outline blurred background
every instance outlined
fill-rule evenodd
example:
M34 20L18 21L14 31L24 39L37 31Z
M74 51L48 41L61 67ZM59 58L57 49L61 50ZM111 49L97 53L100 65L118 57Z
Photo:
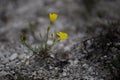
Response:
M0 41L13 41L18 40L18 36L21 30L27 27L30 22L38 22L39 24L39 30L37 31L45 31L43 30L49 23L49 19L48 14L51 13L55 12L56 13L59 15L59 19L56 22L53 28L55 28L52 30L59 31L65 31L70 34L70 35L72 38L76 36L77 36L76 38L85 36L86 33L89 33L89 35L94 34L94 35L99 34L102 30L106 28L105 26L112 22L117 22L119 19L119 14L120 12L119 7L120 1L118 0L76 0L24 0L0 0ZM111 26L106 26L109 27Z

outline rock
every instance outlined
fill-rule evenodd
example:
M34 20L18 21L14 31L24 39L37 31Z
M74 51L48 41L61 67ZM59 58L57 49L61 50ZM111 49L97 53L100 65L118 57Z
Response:
M67 75L66 72L63 72L63 76L66 76Z
M0 76L3 76L9 74L7 72L3 71L1 71L0 74Z
M72 67L73 66L78 64L78 60L77 59L75 60L69 60L69 61Z
M16 54L15 52L14 54L10 56L10 60L13 60L17 58L18 56L17 52Z
M74 60L74 65L78 64L78 60L76 60L78 59Z
M87 69L88 67L88 63L87 65L86 63L82 65L83 67Z
M26 54L21 54L20 56L19 54L19 59L24 59L26 56Z
M53 43L53 41L52 40L48 40L47 42L48 43L46 44L51 46Z
M70 51L70 46L66 46L64 49L64 51Z
M53 69L53 67L51 66L49 66L49 69Z

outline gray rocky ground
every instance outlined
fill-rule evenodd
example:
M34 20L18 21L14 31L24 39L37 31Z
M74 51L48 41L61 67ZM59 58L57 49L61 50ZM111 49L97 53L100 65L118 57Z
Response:
M96 0L95 4L89 4L94 7L92 8L88 7L83 4L82 0L0 0L0 80L110 80L110 74L108 70L107 69L103 69L99 62L93 64L91 61L87 60L84 58L85 54L82 54L81 50L82 46L81 42L86 38L90 38L89 37L98 35L102 30L101 26L98 25L105 24L106 26L109 22L118 20L120 16L119 14L120 12L120 1L118 0ZM52 12L54 12L58 13L59 17L52 28L52 31L63 31L69 34L69 39L63 42L58 43L51 53L52 58L48 58L48 62L47 63L43 60L38 59L40 58L35 57L31 58L28 64L23 64L23 61L28 58L32 53L32 52L22 45L19 39L19 36L22 30L26 28L29 22L36 22L36 20L39 24L39 28L36 31L36 36L40 32L44 33L44 31L49 23L48 14ZM32 37L28 43L32 46L36 45L39 43L35 43L34 39ZM29 79L23 79L26 75ZM68 55L65 57L63 56Z

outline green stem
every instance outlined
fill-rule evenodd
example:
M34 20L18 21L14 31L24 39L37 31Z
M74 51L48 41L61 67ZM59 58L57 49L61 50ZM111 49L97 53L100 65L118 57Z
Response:
M27 42L22 42L24 46L25 46L33 52L33 54L37 53L27 44L25 43Z
M51 50L55 44L56 44L58 40L54 39L56 40L53 40L53 44L51 46L49 50Z
M39 47L41 51L43 48L43 43L44 45L43 41L44 43L43 39L44 40L41 33L40 34L40 40L41 44L40 42L40 47Z
M46 36L45 47L46 50L47 48L47 46L48 36L50 29L50 24L47 29Z

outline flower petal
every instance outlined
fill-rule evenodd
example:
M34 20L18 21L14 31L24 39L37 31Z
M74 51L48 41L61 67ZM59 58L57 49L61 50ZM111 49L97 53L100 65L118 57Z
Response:
M68 34L63 32L58 32L57 34L59 38L59 40L64 40L68 38Z
M49 14L50 22L50 23L54 23L58 17L59 16L55 13L51 13Z

